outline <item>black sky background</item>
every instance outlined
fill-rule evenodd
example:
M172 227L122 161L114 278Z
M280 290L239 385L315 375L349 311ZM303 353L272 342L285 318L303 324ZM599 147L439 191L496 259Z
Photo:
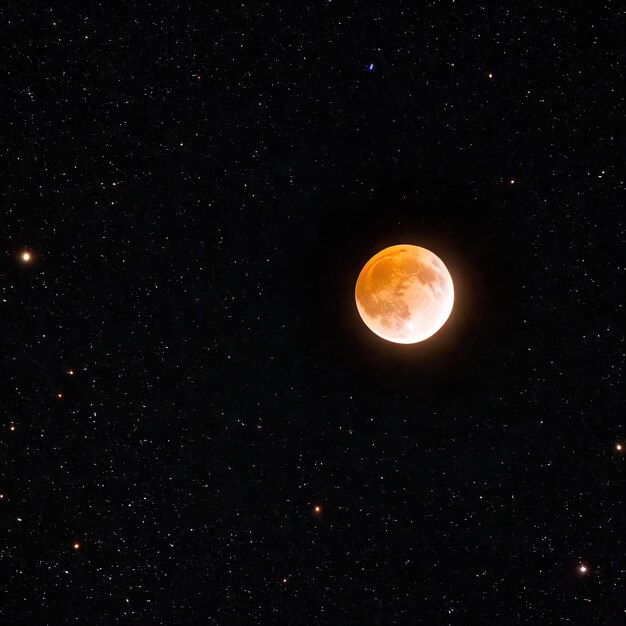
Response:
M1 143L3 216L2 307L3 330L2 524L3 624L283 624L620 624L624 614L623 457L614 447L624 440L624 239L620 129L624 96L620 75L622 17L615 3L361 3L332 1L311 3L126 3L120 7L10 2L1 9L3 90ZM354 305L353 288L362 265L381 248L396 243L421 244L443 258L455 281L456 306L445 328L424 343L404 347L383 342L364 328Z

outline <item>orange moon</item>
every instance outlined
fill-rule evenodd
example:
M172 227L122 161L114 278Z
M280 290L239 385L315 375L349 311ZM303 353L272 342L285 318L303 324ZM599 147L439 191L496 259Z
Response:
M370 259L362 269L357 280L355 291L356 306L365 325L378 336L388 341L403 344L411 344L421 342L436 333L446 322L452 310L454 299L454 288L450 273L440 258L425 248L408 244L401 244L385 248Z

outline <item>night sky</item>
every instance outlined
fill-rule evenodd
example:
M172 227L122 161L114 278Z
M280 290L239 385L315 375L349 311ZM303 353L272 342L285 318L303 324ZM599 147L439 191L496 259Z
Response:
M2 257L0 624L420 624L602 624L624 624L624 477L625 251L622 124L624 95L620 66L624 27L616 2L289 2L127 2L118 10L108 4L8 0L0 10ZM381 340L363 325L354 303L354 284L363 264L380 249L399 242L427 247L443 259L455 282L455 305L448 323L428 341L406 346Z

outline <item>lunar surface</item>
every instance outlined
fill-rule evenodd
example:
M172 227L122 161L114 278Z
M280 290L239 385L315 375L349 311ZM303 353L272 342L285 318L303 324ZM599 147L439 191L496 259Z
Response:
M447 320L453 307L454 289L451 275L442 261L432 252L424 248L408 244L387 247L369 260L360 272L355 289L356 306L363 321L369 329L382 338L395 343L410 344L422 341L436 333Z

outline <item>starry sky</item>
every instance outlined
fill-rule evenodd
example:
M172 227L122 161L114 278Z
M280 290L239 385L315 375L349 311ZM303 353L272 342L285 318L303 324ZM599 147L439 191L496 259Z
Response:
M0 501L2 579L0 622L8 624L623 624L624 614L624 280L623 146L619 140L624 93L619 71L623 23L616 2L297 2L127 2L120 6L9 0L0 10L2 229L2 397ZM425 246L444 260L455 282L455 307L443 330L424 342L407 347L383 341L363 326L354 303L354 283L363 264L380 249L399 242Z

